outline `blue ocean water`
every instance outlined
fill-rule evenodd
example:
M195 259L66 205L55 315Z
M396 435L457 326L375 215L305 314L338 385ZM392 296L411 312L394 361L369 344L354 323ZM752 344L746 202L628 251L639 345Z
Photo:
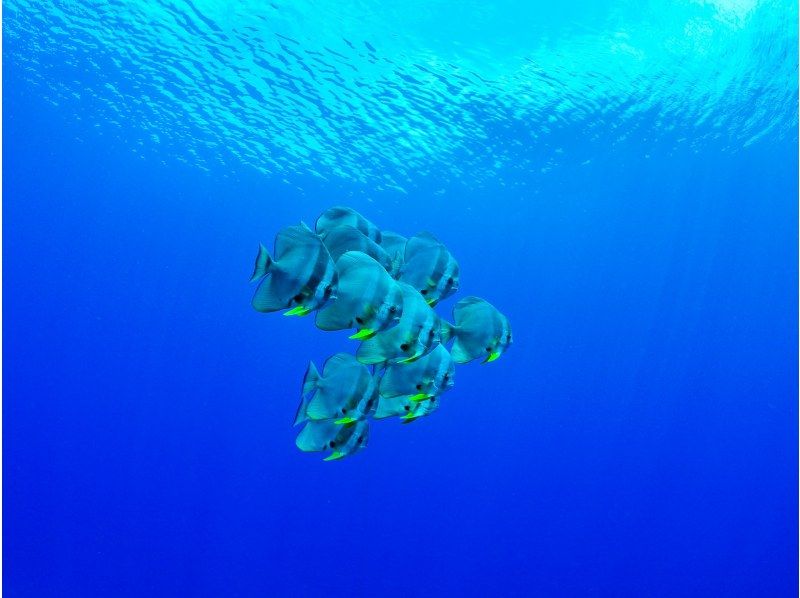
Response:
M722 0L623 2L273 2L194 0L127 2L7 0L3 5L3 215L4 219L3 588L11 596L791 596L797 591L797 313L797 4L783 0ZM366 451L334 464L296 450L292 425L306 363L356 346L342 334L319 332L310 320L255 313L248 279L259 241L270 246L276 232L337 204L350 205L382 227L407 234L429 229L445 242L461 265L461 291L436 309L447 318L459 295L486 296L511 319L516 344L492 365L465 365L438 412L407 427L391 420L376 422Z

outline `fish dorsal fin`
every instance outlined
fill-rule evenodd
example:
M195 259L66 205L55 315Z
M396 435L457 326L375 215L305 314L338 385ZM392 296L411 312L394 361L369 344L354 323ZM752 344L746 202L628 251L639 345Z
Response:
M343 376L353 376L354 381L360 375L369 373L365 366L356 359L353 355L345 353L338 353L328 358L323 368L324 376L328 378Z
M438 252L442 250L446 250L445 246L435 237L430 233L423 231L414 236L409 238L405 246L405 262L411 261L417 255L429 252Z
M361 270L374 271L381 271L385 272L384 268L373 258L363 252L357 251L348 251L340 256L336 263L336 265L340 280L348 276L352 276L356 272Z
M354 221L364 217L351 208L343 206L334 206L324 211L318 218L315 224L315 228L317 232L322 232L331 228L330 224L342 219L351 219Z
M334 259L336 259L348 251L360 251L371 255L381 248L360 231L353 227L348 225L341 225L328 230L323 239L324 244L328 249Z
M275 261L280 261L293 253L303 252L300 255L306 255L310 252L316 250L321 243L319 237L309 229L303 225L288 227L280 231L276 237L275 244Z
M481 298L473 296L469 296L460 299L453 309L453 313L454 321L456 326L462 326L467 320L475 315L478 310L490 310L497 311L489 302Z

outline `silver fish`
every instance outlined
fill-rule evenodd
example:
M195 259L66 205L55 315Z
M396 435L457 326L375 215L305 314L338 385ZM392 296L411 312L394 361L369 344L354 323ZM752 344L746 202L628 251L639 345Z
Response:
M364 419L347 426L338 425L330 421L308 421L296 438L296 445L301 451L314 452L333 451L323 460L327 461L336 460L355 454L367 446L369 438L369 419Z
M367 367L359 362L351 354L339 353L326 360L321 375L312 361L309 365L303 383L301 402L295 420L295 425L311 420L317 421L331 420L338 425L348 425L370 416L376 409L378 398L378 384Z
M444 346L438 344L430 353L411 363L405 364L396 364L388 366L379 383L380 400L402 396L406 396L413 402L425 400L442 395L453 387L455 379L455 363L450 354Z
M339 275L336 300L317 313L316 324L321 330L340 330L355 327L359 330L349 338L358 339L370 338L380 331L388 329L397 324L403 313L403 294L397 282L391 278L384 268L372 258L361 252L350 251L342 255L335 264Z
M288 227L279 232L275 241L275 258L272 257L264 246L260 246L251 280L259 282L252 301L253 308L261 312L270 312L288 309L285 315L305 315L322 307L335 296L338 279L335 263L319 237L302 223L298 226Z
M483 357L485 363L494 361L500 357L513 342L511 327L508 319L486 300L470 296L462 299L454 306L453 315L455 324L444 323L442 333L444 343L454 338L451 354L455 362L461 364Z
M429 353L441 340L442 325L438 316L417 291L411 286L402 282L398 284L402 291L403 313L397 325L379 333L363 342L356 353L357 359L364 364L410 363Z
M398 280L409 284L419 291L432 307L458 290L459 280L459 267L457 262L443 244L430 233L422 232L409 239L405 246L404 261Z
M403 423L410 423L415 420L431 413L438 409L441 402L437 396L432 396L428 400L420 401L414 401L407 395L392 397L381 397L378 404L378 407L373 417L376 419L382 419L390 417L400 417Z

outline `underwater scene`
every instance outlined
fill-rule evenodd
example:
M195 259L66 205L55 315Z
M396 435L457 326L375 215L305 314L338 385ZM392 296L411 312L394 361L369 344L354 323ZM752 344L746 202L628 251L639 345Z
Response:
M3 589L12 597L268 596L541 597L796 596L798 578L798 5L787 0L407 1L5 0L3 8Z

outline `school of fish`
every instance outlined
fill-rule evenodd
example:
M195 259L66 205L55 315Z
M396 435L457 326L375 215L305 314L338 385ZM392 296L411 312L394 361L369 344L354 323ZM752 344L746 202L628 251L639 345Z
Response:
M250 281L258 284L251 303L258 312L284 311L285 316L305 316L315 312L316 326L323 331L355 330L348 338L361 342L354 355L339 352L326 360L320 372L312 361L304 377L295 426L303 426L295 442L302 451L324 452L326 462L353 455L368 445L371 420L395 417L408 424L439 409L441 396L453 387L456 365L480 359L486 364L499 358L513 342L509 320L486 300L472 296L462 298L452 309L453 323L441 319L433 307L458 291L460 266L445 246L430 233L422 232L409 238L381 229L349 207L331 207L317 219L314 231L303 223L283 229L276 236L273 255L261 244Z

